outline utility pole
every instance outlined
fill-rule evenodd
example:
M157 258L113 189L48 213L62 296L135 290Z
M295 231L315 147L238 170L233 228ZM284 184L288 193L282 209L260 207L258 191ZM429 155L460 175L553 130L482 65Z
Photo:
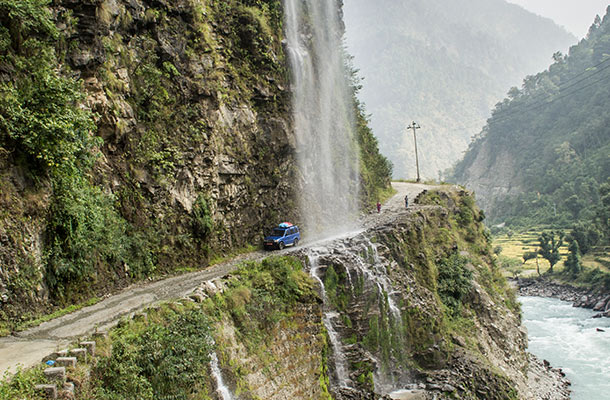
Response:
M417 123L413 121L412 124L407 126L407 129L413 129L414 140L415 148L416 166L417 174L417 178L416 182L420 183L420 175L419 170L418 155L417 146L416 133L416 129L420 129L421 128Z

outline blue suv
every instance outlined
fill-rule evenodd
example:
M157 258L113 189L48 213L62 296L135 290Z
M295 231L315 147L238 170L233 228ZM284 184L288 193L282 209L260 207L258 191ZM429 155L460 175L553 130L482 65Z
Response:
M264 238L264 245L265 249L272 249L276 248L281 250L285 247L290 245L297 246L300 239L300 232L298 226L293 225L290 223L281 223L278 227L274 228L273 232L268 236Z

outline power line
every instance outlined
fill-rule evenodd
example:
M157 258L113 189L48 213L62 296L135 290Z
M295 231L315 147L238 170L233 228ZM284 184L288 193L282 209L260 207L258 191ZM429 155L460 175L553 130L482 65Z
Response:
M580 91L588 88L598 83L603 81L609 77L605 76L597 80L563 95L556 97L549 101L536 102L528 105L528 110L514 110L507 114L496 117L494 122L503 121L513 116L521 113L526 112L534 111L542 107L553 103L557 101L570 96ZM551 99L554 95L549 95L545 100ZM592 74L589 78L593 76Z
M582 79L581 79L566 87L562 87L562 85L574 79L579 76L583 75L586 72L588 72L588 70L566 81L559 85L558 86L559 91L566 90L572 87L573 87L579 83L584 81L601 72L609 68L610 68L610 64L596 71L590 75ZM547 95L549 94L539 94L532 97L532 99L534 99L538 97L542 97ZM593 67L590 68L596 68L597 66ZM610 57L609 59L606 60L610 60ZM599 65L602 63L598 64Z
M610 57L609 57L595 65L586 68L581 72L562 82L558 85L557 86L559 90L564 90L570 87L561 87L568 83L581 76L600 66L605 63L610 61ZM583 80L587 79L592 76L596 73L600 72L605 69L609 67L610 67L610 64L602 69L596 71L588 77L584 78ZM539 95L532 96L535 98L541 96ZM541 95L545 95L546 94L542 94Z
M581 88L579 88L563 96L557 97L550 102L546 101L550 99L557 94L546 94L534 96L533 98L541 98L546 97L540 101L534 101L528 104L523 103L515 105L510 111L500 111L495 114L499 116L493 115L486 119L481 119L476 121L472 121L473 126L468 123L461 127L451 131L459 131L480 126L478 123L484 122L492 118L497 122L522 112L526 112L533 109L537 109L545 105L550 104L555 101L589 87L604 80L605 77ZM557 87L560 93L575 86L580 83L585 81L597 75L610 68L610 64L594 72L588 76L566 87L562 87L564 84L569 82L591 70L591 69L610 61L610 57L592 67L563 82ZM530 110L520 110L524 107L528 107ZM473 124L477 121L477 125Z
M609 77L602 77L602 78L590 83L590 84L583 86L561 96L556 97L554 98L550 101L539 104L535 107L533 107L526 111L533 111L538 109L544 106L554 103L554 102L570 96L574 94L575 93L588 88L598 83L603 81Z
M571 84L572 85L564 86L564 85L585 74L595 68L610 61L610 58L606 58L605 60L592 66L564 81L557 85L557 89L561 92L571 88L582 82L583 82L592 77L601 73L610 67L610 64L598 70L596 70L590 75ZM516 114L521 111L515 110L525 107L532 107L530 106L538 107L539 104L551 104L545 101L553 97L556 94L550 93L539 93L539 94L532 96L531 99L536 99L528 104L515 104L509 114L505 115L501 115L503 111L499 111L500 116L494 118L496 120ZM466 129L479 127L482 122L487 122L493 115L489 117L490 118L474 120L470 122L466 122L462 127L451 130L453 131L460 131ZM536 100L541 98L541 101Z

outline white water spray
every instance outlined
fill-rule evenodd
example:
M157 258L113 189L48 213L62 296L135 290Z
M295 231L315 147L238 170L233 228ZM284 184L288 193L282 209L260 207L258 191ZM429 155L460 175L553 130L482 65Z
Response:
M333 352L333 358L338 387L349 387L348 383L349 379L348 372L346 365L346 359L340 339L340 338L333 325L332 319L339 317L338 313L329 310L329 303L324 284L322 280L318 274L319 266L318 262L319 258L318 254L313 251L308 256L310 263L310 273L314 279L318 281L321 287L321 291L324 307L324 313L323 322L327 331Z
M230 391L223 381L222 375L219 367L219 363L217 355L214 351L210 355L210 360L212 374L217 384L217 392L219 395L221 400L233 400L233 396L232 396Z
M352 94L347 80L341 40L342 26L338 2L334 0L284 0L287 48L292 74L294 127L296 132L298 161L304 184L301 192L300 205L305 225L309 230L330 234L334 230L344 231L355 227L358 209L359 177L359 152L354 133L355 129Z

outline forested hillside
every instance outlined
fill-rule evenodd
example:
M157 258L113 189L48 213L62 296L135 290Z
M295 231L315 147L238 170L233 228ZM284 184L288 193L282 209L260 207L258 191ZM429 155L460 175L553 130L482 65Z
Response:
M354 64L364 79L360 97L371 114L371 125L380 142L380 149L394 164L394 176L398 178L415 177L415 165L412 134L405 134L405 126L415 119L423 128L417 132L420 149L420 167L424 176L436 178L439 171L450 167L467 147L471 136L479 132L492 107L505 92L528 74L537 72L547 66L554 52L568 48L576 39L551 21L537 16L503 0L460 0L456 1L392 0L348 0L344 7L348 50L354 57Z
M597 17L586 38L577 45L570 48L568 55L556 54L554 63L545 71L524 79L521 89L514 88L509 91L508 97L498 104L482 133L470 146L463 160L458 163L454 172L454 179L475 190L492 223L505 222L510 225L530 226L540 224L551 224L564 227L575 227L587 237L585 244L589 246L607 241L610 236L608 224L610 215L610 117L608 105L610 100L610 6L603 20Z

